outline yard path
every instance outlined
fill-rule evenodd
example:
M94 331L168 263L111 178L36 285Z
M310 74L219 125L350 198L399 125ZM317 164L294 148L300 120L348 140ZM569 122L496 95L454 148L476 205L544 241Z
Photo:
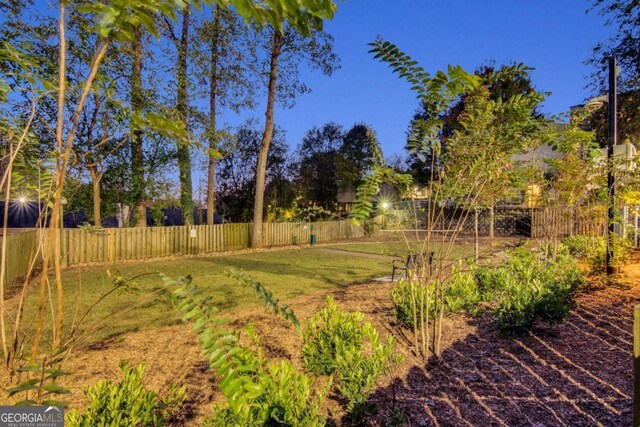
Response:
M391 260L398 257L386 255L376 254L363 252L359 252L353 251L330 248L319 247L314 250L326 253L336 254L341 255L345 255L361 257L375 259L387 260Z

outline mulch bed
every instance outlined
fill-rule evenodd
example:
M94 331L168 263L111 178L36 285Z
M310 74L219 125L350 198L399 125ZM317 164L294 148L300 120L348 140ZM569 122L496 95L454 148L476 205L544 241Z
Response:
M332 295L341 308L365 313L383 335L390 333L396 337L398 351L405 355L404 363L382 382L372 398L379 411L364 425L385 426L394 407L405 415L406 426L619 426L631 424L633 371L632 354L632 308L640 299L640 265L634 265L627 273L630 286L612 287L597 286L578 297L578 304L565 324L551 328L537 328L531 336L517 339L504 338L494 331L488 316L481 318L458 317L447 320L444 326L442 358L425 362L412 354L410 332L395 325L389 294L392 284L384 283L357 285L297 298L288 302L303 322L324 304L327 295ZM213 404L221 398L190 326L183 324L128 334L121 339L78 351L65 368L71 372L63 384L75 390L70 399L71 406L83 407L86 403L81 391L84 386L105 378L116 381L121 377L118 367L120 360L126 359L133 363L145 362L149 367L144 379L150 388L163 392L172 381L186 385L189 399L182 425L198 425L203 418L211 413ZM262 337L267 357L288 359L298 366L301 341L287 322L261 310L254 309L234 313L230 325L239 328L252 321ZM331 423L342 425L340 405L330 398L326 407Z

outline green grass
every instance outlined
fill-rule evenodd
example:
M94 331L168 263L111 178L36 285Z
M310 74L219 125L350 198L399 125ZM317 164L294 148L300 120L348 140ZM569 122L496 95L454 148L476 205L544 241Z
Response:
M390 241L386 242L338 244L326 247L347 251L367 253L402 258L406 257L410 253L421 252L425 251L423 241L418 242L412 241L407 242L399 241ZM472 245L456 245L452 250L449 258L454 259L472 257L474 250ZM435 251L437 255L441 250L447 248L439 244L431 243L430 251Z
M117 276L129 277L145 275L135 279L136 293L115 293L104 299L87 318L84 329L93 331L85 337L84 344L118 337L128 332L177 323L180 317L161 290L161 280L156 273L161 272L173 277L190 274L194 278L194 282L213 296L216 305L223 315L233 310L256 306L260 303L251 289L236 284L234 280L225 276L225 271L232 269L243 271L258 280L283 302L294 297L335 287L364 282L390 273L390 265L387 261L325 253L311 249L302 249L202 258L170 259L160 261L113 265L109 267L86 267L69 270L63 273L66 331L69 331L73 319L81 317L90 305L113 287L113 278L108 276L107 269ZM36 319L36 291L32 291L25 313L25 319Z

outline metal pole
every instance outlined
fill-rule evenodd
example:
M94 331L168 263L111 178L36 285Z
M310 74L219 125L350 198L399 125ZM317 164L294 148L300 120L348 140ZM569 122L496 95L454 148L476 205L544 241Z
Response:
M609 59L609 82L608 105L608 129L607 152L607 187L609 196L607 214L607 251L606 256L607 276L614 274L614 269L612 263L614 256L613 240L614 228L615 192L615 184L612 166L612 162L614 146L617 144L617 100L616 63L615 56Z

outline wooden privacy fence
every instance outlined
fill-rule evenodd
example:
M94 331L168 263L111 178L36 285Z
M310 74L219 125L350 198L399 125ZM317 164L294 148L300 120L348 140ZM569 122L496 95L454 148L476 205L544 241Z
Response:
M575 210L568 208L540 208L532 210L531 227L531 237L536 238L563 237L575 235L596 236L605 236L605 219L604 215L590 214L592 215L582 215Z
M10 284L17 279L27 274L31 263L37 253L38 246L37 235L35 231L28 231L0 237L0 243L3 243L3 239L7 238L7 247L5 268L4 275L4 285ZM36 259L35 267L38 267L40 263L39 259Z
M146 259L179 255L191 255L211 253L250 248L252 223L233 223L231 224L163 227L108 229L63 229L61 236L61 261L63 266L71 266L83 264ZM348 221L333 221L312 223L263 223L263 245L267 247L309 243L312 227L318 242L334 240L345 240L364 236L364 229ZM38 246L36 238L47 231L29 232L7 235L7 268L5 274L5 283L9 283L26 274Z

